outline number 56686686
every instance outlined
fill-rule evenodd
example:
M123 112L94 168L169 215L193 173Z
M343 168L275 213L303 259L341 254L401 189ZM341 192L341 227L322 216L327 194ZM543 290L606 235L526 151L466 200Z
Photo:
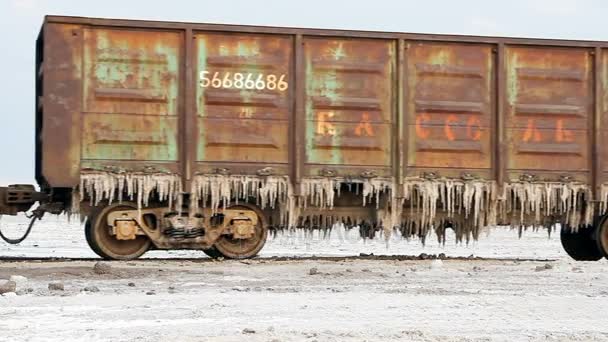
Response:
M255 75L251 73L239 73L223 72L225 73L215 72L213 73L206 71L201 71L199 76L200 86L204 88L217 88L259 90L273 90L286 91L288 88L288 82L285 80L286 76L285 74L278 76L274 74L262 74L262 73Z

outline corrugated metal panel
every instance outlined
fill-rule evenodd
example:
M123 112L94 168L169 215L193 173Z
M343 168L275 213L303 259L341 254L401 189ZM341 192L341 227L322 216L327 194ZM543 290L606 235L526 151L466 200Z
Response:
M197 151L196 155L199 162L262 163L275 164L286 164L288 160L289 134L288 126L292 105L290 101L291 96L292 40L288 37L264 35L206 34L197 34L195 46L197 79L196 104L198 135ZM204 170L206 166L200 166L198 170Z
M267 166L277 167L277 173L311 177L329 168L343 175L355 175L371 169L384 176L397 175L402 170L393 158L403 155L404 176L417 175L424 170L438 170L442 176L456 176L465 171L509 181L529 173L543 180L572 175L588 182L592 164L596 164L595 173L608 172L608 149L602 147L608 139L608 94L608 56L600 54L594 70L592 53L608 46L605 42L581 42L313 30L105 20L74 18L52 18L70 24L48 23L45 27L43 74L40 105L41 176L53 186L74 186L80 166L128 165L132 169L140 169L142 162L189 177L191 172L207 172L219 167L229 167L235 172L251 172ZM593 133L591 123L600 124L601 131ZM409 46L396 54L397 43ZM591 151L599 152L598 160L591 161ZM598 90L597 109L594 105L594 88ZM297 115L301 122L295 120L294 105L300 106ZM407 122L397 131L396 122ZM404 71L397 75L397 66Z
M566 173L588 180L590 167L589 152L590 121L593 97L592 59L588 50L582 49L510 47L506 49L507 99L506 131L509 156L507 166L511 180L521 173L528 173L543 179L556 179Z
M182 58L182 35L178 33L96 29L89 29L85 31L84 52L84 102L82 155L84 159L162 161L177 161L179 156L178 137L178 124L181 68Z
M429 43L411 43L407 49L406 81L408 124L408 174L417 175L419 168L436 169L444 175L456 169L484 169L489 170L492 166L492 157L493 79L494 67L492 47L480 45L464 45ZM452 170L441 170L449 167ZM487 171L484 176L490 175Z
M340 166L343 173L351 167L388 167L391 163L391 127L393 111L393 90L394 52L395 46L394 42L377 40L354 40L309 38L304 40L306 96L306 163L310 164ZM316 168L308 168L308 173L315 173Z

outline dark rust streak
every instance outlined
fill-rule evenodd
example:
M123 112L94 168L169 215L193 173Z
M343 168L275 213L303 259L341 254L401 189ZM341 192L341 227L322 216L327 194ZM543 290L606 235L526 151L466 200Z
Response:
M393 91L394 96L393 100L394 104L393 108L392 125L391 130L394 132L392 136L393 155L391 161L393 168L393 175L398 186L394 189L396 198L403 198L403 176L404 172L403 153L404 149L403 128L403 119L405 116L403 112L403 94L404 70L403 66L404 60L404 41L398 40L395 47L395 73L393 82L394 86Z
M304 130L306 123L304 90L306 86L304 82L305 78L304 43L302 35L297 34L293 43L294 49L293 53L294 57L294 62L295 71L292 76L291 81L294 86L292 90L293 107L292 114L292 130L291 135L293 143L292 149L293 153L292 163L293 167L293 173L294 193L296 196L300 196L300 186L304 163L305 147L304 143L305 139L304 134Z
M495 130L494 159L493 163L495 170L496 181L499 187L502 188L505 181L507 150L505 144L506 133L504 129L505 119L506 112L504 111L506 99L506 79L505 75L506 71L505 60L505 44L499 43L496 49L496 69L494 73L495 77L495 90L494 94L495 100L495 109L496 113L494 126Z
M593 62L594 78L593 76L594 87L593 105L594 103L591 130L591 140L591 158L592 182L593 200L600 200L600 186L603 180L602 173L602 166L601 157L605 150L603 146L602 136L601 132L602 128L602 118L603 96L602 96L604 89L603 78L604 70L602 48L596 47L594 51Z
M182 116L183 120L182 129L183 134L182 147L183 154L182 165L184 186L188 189L192 178L192 171L193 163L196 159L196 148L197 137L196 139L197 125L195 105L196 98L194 89L196 89L197 81L194 77L194 61L195 57L194 48L194 43L195 37L191 29L186 29L184 36L185 75L185 89L183 101L184 110Z
M409 47L409 43L403 39L399 39L398 47L399 53L398 75L397 77L399 81L398 86L398 103L399 113L398 111L399 121L397 122L398 132L398 136L400 148L399 153L399 165L398 179L399 185L403 184L403 180L408 173L409 137L406 135L409 134L409 118L411 114L408 106L406 102L409 98L409 92L407 72L408 58L407 50ZM400 199L403 195L403 188L400 186L398 192Z

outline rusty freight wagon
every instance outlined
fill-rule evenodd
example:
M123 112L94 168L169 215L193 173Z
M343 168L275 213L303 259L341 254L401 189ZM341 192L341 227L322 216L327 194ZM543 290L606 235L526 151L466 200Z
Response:
M36 177L40 190L23 184L0 188L0 214L23 212L39 201L31 222L46 212L78 214L86 218L85 233L91 248L103 258L134 259L150 249L201 249L213 257L244 258L256 256L270 232L298 229L327 230L337 223L359 230L364 238L385 237L392 233L423 240L432 232L444 240L446 229L453 229L458 240L475 239L483 228L501 223L515 227L561 227L561 241L568 254L578 260L598 260L608 254L608 223L605 215L608 198L608 102L608 42L574 41L389 33L100 19L50 16L45 19L36 47Z

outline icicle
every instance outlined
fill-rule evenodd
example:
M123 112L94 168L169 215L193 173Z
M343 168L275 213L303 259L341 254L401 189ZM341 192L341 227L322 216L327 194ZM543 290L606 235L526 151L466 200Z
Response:
M505 212L519 212L519 219L511 224L515 226L539 226L546 225L551 226L557 223L567 224L570 228L576 230L580 224L592 224L594 206L590 200L591 194L589 186L581 183L535 182L513 182L505 186L507 206ZM599 198L605 198L603 193Z
M220 207L225 209L233 200L236 204L240 200L247 202L250 196L260 208L275 208L277 203L284 207L294 206L294 203L288 204L289 200L293 201L291 194L291 185L287 176L260 176L238 175L198 175L193 178L191 190L191 204L195 210L199 204L206 208L208 201L210 209L215 213ZM283 212L282 216L285 217L292 209L281 208Z
M81 176L79 189L77 190L79 199L73 195L73 205L86 197L90 199L91 205L96 206L102 201L107 201L111 203L116 200L122 202L126 187L126 193L131 201L136 195L136 202L139 209L148 205L153 192L157 194L160 201L168 201L171 208L175 202L179 210L181 210L181 204L182 188L180 176L172 174L158 173L151 174L145 173L123 173L101 172L95 171L93 172L83 172Z
M480 230L489 224L496 222L496 184L492 181L478 180L464 181L453 179L436 179L430 180L419 178L411 178L404 181L403 188L404 200L409 202L409 209L402 220L401 229L401 235L407 238L413 235L419 236L423 240L432 227L436 230L439 240L445 242L444 228L449 224L455 229L459 242L464 236L468 240L471 235L476 239Z

